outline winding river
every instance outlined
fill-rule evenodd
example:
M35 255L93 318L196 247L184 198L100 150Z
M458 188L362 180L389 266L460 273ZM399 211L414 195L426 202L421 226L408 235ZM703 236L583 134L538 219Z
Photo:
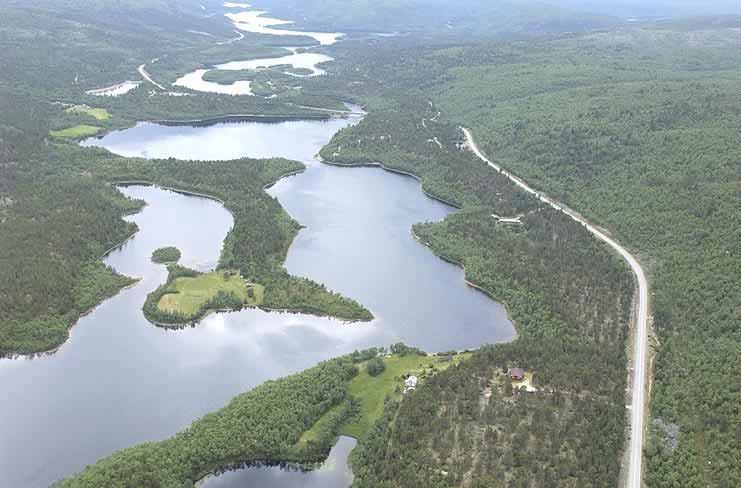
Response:
M334 59L324 54L307 52L298 52L291 47L290 54L281 57L257 59L242 61L234 61L217 65L212 68L207 68L198 69L179 78L175 81L175 85L199 91L232 95L253 95L250 80L239 80L229 84L204 81L204 75L210 71L217 70L230 71L253 70L260 70L278 66L290 66L294 69L299 69L311 71L307 74L295 74L288 71L281 71L285 74L296 77L324 75L324 70L318 67L319 64L328 62Z
M192 420L224 405L234 396L265 381L310 367L320 361L359 349L401 341L428 351L475 348L483 344L509 340L515 335L503 307L464 283L462 270L439 259L410 235L410 226L416 222L440 220L455 209L425 196L416 180L374 168L343 168L318 163L313 157L335 132L358 119L335 118L325 121L223 123L205 127L167 126L146 123L84 142L126 155L204 159L281 156L305 162L307 171L281 180L269 190L295 219L305 226L290 248L285 265L291 274L309 277L366 305L376 316L374 322L351 324L305 315L248 310L210 315L196 327L173 331L155 327L142 316L141 307L147 294L166 279L166 269L149 261L152 250L170 244L183 250L182 264L201 270L212 269L217 263L224 237L233 223L231 214L217 201L146 186L122 187L122 193L148 202L142 212L127 218L137 223L141 231L105 258L105 262L124 274L140 278L139 282L108 300L77 322L69 339L56 353L33 358L0 359L0 383L6 401L0 403L0 485L37 488L69 475L111 452L140 442L165 438L189 425ZM275 467L253 467L207 479L204 487L243 486L272 487L322 486L344 488L349 485L346 461L354 442L342 438L324 468L307 474Z

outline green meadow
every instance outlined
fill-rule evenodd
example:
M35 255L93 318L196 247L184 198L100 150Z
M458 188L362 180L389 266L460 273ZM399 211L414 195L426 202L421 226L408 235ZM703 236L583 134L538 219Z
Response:
M247 286L239 274L220 271L214 271L194 277L181 277L174 280L170 285L167 291L160 299L157 306L162 311L175 312L188 316L197 315L205 305L221 291L227 293L233 293L243 301L247 298ZM251 305L258 305L263 296L261 285L253 285L255 290Z

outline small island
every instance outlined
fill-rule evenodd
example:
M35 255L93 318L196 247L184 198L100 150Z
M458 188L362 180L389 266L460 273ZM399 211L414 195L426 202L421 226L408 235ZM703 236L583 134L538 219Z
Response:
M198 321L211 311L238 310L246 306L253 307L262 305L264 297L264 286L245 282L238 270L224 269L203 273L174 264L169 264L167 282L148 295L143 307L145 317L153 323L163 326L178 326Z
M180 260L181 256L181 251L175 247L170 246L156 249L152 254L151 261L158 264L165 264L176 263Z

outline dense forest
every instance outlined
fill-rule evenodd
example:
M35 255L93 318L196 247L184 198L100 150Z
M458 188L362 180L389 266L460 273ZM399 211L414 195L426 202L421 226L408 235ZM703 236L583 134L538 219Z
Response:
M521 225L498 222L486 208L461 211L440 223L415 225L419 239L444 258L465 265L466 278L506 305L519 334L512 343L483 348L468 361L440 373L400 403L398 413L390 413L379 421L367 442L361 443L353 458L357 487L558 486L611 486L617 483L625 425L625 342L634 287L629 269L573 220L549 208L525 216ZM514 390L507 371L514 366L532 372L535 391ZM386 407L395 410L393 402Z
M316 441L307 446L298 445L302 434L332 408L350 402L348 388L350 381L357 373L357 368L350 357L346 356L322 363L301 373L265 383L236 397L226 406L197 420L187 429L164 441L146 443L119 451L89 467L77 475L55 484L55 488L90 487L182 488L188 486L212 471L248 461L308 461L315 460L319 446ZM338 419L328 419L327 425L337 427L343 419L343 409L337 409L334 414ZM330 443L321 446L324 457L329 450ZM333 441L336 434L335 430L328 440ZM327 435L318 438L327 440Z
M735 30L717 32L690 32L684 37L672 33L650 32L659 56L668 58L649 80L617 82L609 81L508 100L496 97L495 117L462 108L458 89L444 95L448 106L463 109L455 117L474 128L486 151L497 156L504 165L612 229L619 238L638 249L650 269L653 287L654 326L659 337L651 404L654 437L647 452L649 487L675 486L678 480L687 485L732 486L741 483L738 411L741 388L738 372L741 363L740 306L737 283L741 282L741 172L741 147L736 139L741 118L741 74L738 70L739 38ZM619 46L627 59L642 53L642 36ZM515 87L539 76L537 72L512 78ZM604 52L613 47L604 36L597 36L594 44ZM680 41L675 51L661 52L670 43ZM544 67L543 75L553 68Z
M373 316L356 302L329 291L322 285L307 279L290 276L281 265L299 227L263 189L283 175L304 168L300 163L281 159L220 162L188 162L169 159L153 161L113 157L105 150L79 148L68 143L42 147L38 160L12 161L13 154L7 152L9 173L16 179L4 180L14 185L4 198L2 229L4 260L7 264L2 267L2 326L0 330L0 350L5 354L46 350L66 341L66 331L81 313L130 282L97 262L103 252L131 235L136 229L120 219L122 215L139 209L142 204L125 198L106 181L145 181L179 189L207 193L221 199L235 216L235 223L225 241L219 267L240 270L245 279L265 285L264 307L302 311L352 320L368 320ZM35 191L39 182L49 180L44 192ZM21 137L22 133L10 132Z
M237 217L226 244L221 266L241 269L244 274L267 286L265 307L306 311L350 319L369 319L372 315L358 304L327 291L321 284L289 276L281 264L298 226L262 188L284 174L302 169L298 163L283 161L199 164L172 162L127 161L96 149L79 149L48 133L82 125L105 130L129 126L140 120L194 120L234 114L328 117L299 105L337 106L337 100L319 95L280 101L254 97L232 97L198 93L187 96L172 96L146 82L122 98L87 95L86 90L138 78L137 67L167 53L160 61L164 69L156 74L167 84L182 67L194 68L210 59L229 59L241 55L274 55L280 52L258 35L249 49L204 40L204 36L183 36L182 28L197 25L229 39L234 34L223 19L204 18L197 2L149 2L147 8L133 1L104 4L82 0L60 2L9 2L0 6L0 13L5 21L0 29L0 62L5 68L0 75L0 316L0 356L51 350L66 340L68 330L83 313L131 282L98 262L102 254L137 231L120 217L138 210L142 204L125 198L108 182L126 180L142 180L219 196Z
M506 177L474 162L471 155L460 150L461 134L457 126L439 121L440 113L426 100L419 97L406 96L389 99L373 98L373 109L364 118L360 127L347 127L335 134L330 143L321 150L320 154L325 160L334 164L353 165L365 165L380 164L389 169L413 174L421 179L423 190L435 197L459 207L484 205L503 215L517 214L538 207L539 201L516 189Z
M621 20L605 15L597 15L561 7L555 2L544 2L536 0L492 0L485 2L474 0L461 0L454 2L443 0L378 0L371 2L363 0L265 0L254 3L260 8L269 7L272 13L288 18L301 19L301 28L359 33L372 32L410 32L424 34L428 42L470 41L477 38L542 35L543 33L572 32L621 25Z
M34 352L52 349L66 340L68 327L84 312L132 281L102 264L99 259L109 249L137 231L135 225L122 220L121 215L139 210L143 203L125 198L118 191L91 178L60 174L53 178L44 176L35 165L45 154L36 147L37 142L21 130L5 126L0 131L0 166L3 174L0 180L0 305L0 355L22 352Z
M181 256L181 251L177 247L169 246L156 249L151 256L151 261L159 264L176 263L180 260Z
M225 240L219 264L219 269L239 269L245 280L266 286L263 307L294 310L333 316L349 320L369 320L373 316L356 302L329 291L322 285L307 279L289 275L282 265L289 247L300 226L282 209L277 200L263 190L284 175L304 169L302 163L281 159L258 160L244 159L229 161L195 161L129 159L112 157L104 150L90 151L67 145L63 150L75 154L75 164L85 166L90 163L89 171L109 181L145 181L182 190L208 194L220 199L235 216L235 223Z
M683 483L707 486L735 486L740 482L738 428L740 346L738 284L741 280L741 206L740 147L736 139L741 115L738 19L721 21L665 22L646 28L535 41L439 48L419 48L400 40L387 49L344 45L338 48L363 52L339 65L340 79L351 79L369 101L372 117L338 135L333 144L355 142L350 156L343 158L345 147L325 157L396 162L402 146L412 158L427 160L419 142L432 137L415 125L413 115L397 108L413 97L428 100L441 125L470 127L483 150L508 169L613 231L618 239L637 250L652 280L652 303L656 342L655 376L652 385L650 436L647 447L647 480L650 486L667 487ZM346 89L347 83L316 79L315 90ZM460 136L437 137L444 148L460 142ZM375 141L390 134L396 137L390 145ZM404 134L387 129L395 126L408 128ZM442 168L449 164L447 157L438 162Z
M309 469L324 460L340 434L356 436L362 443L380 416L388 416L403 394L401 388L408 373L418 374L421 385L435 378L439 373L467 361L472 354L449 352L429 355L416 348L396 342L387 348L381 347L355 351L351 354L330 360L297 374L265 383L235 398L223 408L194 421L190 427L163 441L146 443L119 451L86 468L80 473L55 483L53 487L130 487L187 488L206 475L258 463L293 463Z
M202 14L196 2L153 1L146 9L136 0L94 2L83 0L13 2L0 6L0 114L0 355L48 350L62 343L79 315L132 282L99 262L104 253L137 230L120 218L143 204L125 198L109 183L142 181L213 195L236 216L218 265L265 285L264 306L363 320L372 317L360 304L328 291L321 284L288 275L281 263L299 227L263 189L284 174L303 169L299 163L280 159L213 162L125 159L97 149L83 149L48 134L83 125L99 130L128 126L139 120L191 120L234 114L320 116L303 105L337 108L340 100L364 102L371 113L359 124L340 131L320 155L332 164L378 164L419 176L426 192L463 208L441 223L415 225L414 234L440 256L465 266L467 279L506 305L520 335L513 343L482 348L472 359L443 371L401 401L388 400L383 416L352 455L357 487L607 486L616 484L624 433L625 343L633 283L628 269L573 221L538 204L464 150L459 125L471 128L484 152L534 185L579 210L637 251L651 275L656 354L646 464L649 487L741 485L739 430L741 345L738 285L741 280L741 147L737 141L741 118L741 39L738 19L669 22L588 34L574 34L587 25L614 25L612 19L563 16L558 24L538 23L540 32L572 32L534 40L529 34L533 5L524 4L488 25L477 22L473 11L449 24L439 23L443 11L433 11L411 30L435 28L427 47L414 34L381 39L365 34L323 50L336 58L328 76L302 79L301 90L289 90L282 76L270 71L255 77L261 95L277 89L277 98L233 97L189 92L179 97L145 82L124 97L95 97L84 92L139 77L136 67L142 64L166 86L188 70L241 56L273 56L280 52L265 36L255 35L243 43L215 44L234 35L226 22ZM97 463L61 486L184 486L214 468L254 459L315 459L327 449L339 427L357 408L348 396L348 384L357 369L343 357L297 375L255 388L168 441L138 445ZM390 29L403 15L380 9L386 17L342 7L331 19L313 2L302 2L304 25L356 28L356 20ZM302 433L333 407L317 443L295 450ZM521 40L504 42L460 40L468 25L496 36L520 34ZM516 365L531 373L535 392L514 389L507 371ZM67 109L80 104L107 110L109 119ZM297 8L291 0L274 0L277 11ZM497 216L520 217L520 224L499 223ZM183 31L207 29L213 38Z
M5 69L0 76L1 100L7 103L8 111L3 111L3 124L18 128L22 125L41 134L83 124L104 129L127 127L141 120L195 120L231 114L323 115L300 106L340 107L336 98L319 95L305 95L299 90L288 90L277 98L237 97L192 91L171 85L179 76L201 67L237 59L286 55L290 51L276 46L273 37L248 33L240 42L225 42L235 36L231 25L221 14L227 11L219 2L210 2L210 11L204 12L199 1L158 0L143 2L136 0L110 1L77 0L25 2L13 0L0 6L0 15L4 20L0 30L0 61ZM95 96L88 91L118 84L130 80L141 83L125 96ZM80 112L69 112L65 109L78 103L106 109L113 115L108 120L97 120ZM143 80L137 69L143 66L158 85ZM311 39L300 37L291 40L295 46L305 45ZM35 113L17 110L31 103ZM193 33L207 31L210 37Z

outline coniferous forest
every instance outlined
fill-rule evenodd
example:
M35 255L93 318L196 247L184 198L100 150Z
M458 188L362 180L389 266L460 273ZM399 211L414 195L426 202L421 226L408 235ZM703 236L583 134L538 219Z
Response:
M100 258L138 230L122 217L139 211L145 203L123 197L115 185L138 181L218 198L234 216L217 269L238 271L246 281L264 286L262 306L366 322L374 317L363 305L312 280L289 275L282 264L300 227L264 189L285 175L305 170L303 163L279 158L206 161L126 158L78 145L76 136L128 127L141 120L183 123L239 115L287 119L326 119L347 100L367 109L363 120L338 132L319 154L327 164L376 165L419 177L424 192L459 209L441 222L420 222L411 229L414 237L439 257L464 267L466 280L505 306L518 334L510 343L483 346L464 360L428 376L416 390L386 398L383 413L350 456L357 487L615 487L624 467L628 366L635 283L627 265L577 223L531 197L471 153L460 129L468 128L489 158L605 229L641 260L651 282L651 375L644 463L646 485L653 488L741 486L741 300L741 33L738 17L643 20L627 23L615 17L504 1L448 19L453 3L442 2L412 23L408 7L377 12L354 0L337 12L314 0L302 2L300 28L345 30L344 42L316 49L335 58L324 76L302 77L265 70L250 75L259 96L232 96L189 92L179 97L144 82L125 97L96 97L86 92L132 78L141 64L167 87L185 72L236 59L274 56L281 52L269 36L254 34L247 45L226 42L236 34L220 16L203 16L201 2L44 0L34 4L13 0L0 7L0 304L0 356L50 351L65 342L77 318L136 281L105 266ZM184 487L212 471L247 461L321 461L344 424L360 409L349 388L362 360L373 361L366 371L384 375L385 363L374 351L324 362L306 371L258 386L171 438L118 451L57 486ZM276 15L299 9L295 1L273 0ZM234 295L220 294L209 307L237 306ZM244 72L211 73L212 81L233 82ZM316 440L301 444L302 435L318 424ZM523 369L525 380L512 380L512 368ZM385 25L394 30L387 37L372 34ZM291 37L297 47L309 46L311 39Z
M400 405L388 405L393 412L381 420L353 457L359 487L388 486L604 486L615 485L620 467L619 457L624 431L625 354L624 349L633 290L631 272L578 225L558 212L545 209L527 216L521 225L498 223L488 212L467 209L439 224L415 225L415 233L440 256L465 266L467 278L506 305L520 335L512 343L486 347L474 354L472 359L438 374L430 383L404 398ZM517 366L533 373L531 390L513 387L507 371Z
M740 123L738 21L697 21L667 22L621 33L605 32L538 41L438 48L412 46L401 41L394 49L377 49L344 66L343 75L364 80L371 115L360 124L338 134L323 154L342 162L388 161L394 164L403 158L407 168L421 176L427 188L440 195L422 162L436 156L441 168L451 165L459 157L450 155L462 140L458 126L470 127L481 148L498 163L612 231L613 235L636 251L651 279L655 361L646 457L648 486L731 486L741 479L736 460L741 456L738 443L739 365L740 352L738 283L741 279L739 183L739 145L735 134ZM434 240L446 253L460 254L463 241L447 237ZM479 250L479 260L494 251L493 247Z
M247 461L311 461L317 455L311 450L298 450L296 446L303 432L310 428L325 412L349 399L347 390L349 382L357 372L357 368L348 356L322 363L304 372L266 383L235 398L221 410L211 413L196 421L187 429L164 441L143 444L120 451L88 468L79 475L55 484L55 488L74 487L108 487L177 488L189 486L210 472ZM328 451L328 447L323 446L322 451Z

